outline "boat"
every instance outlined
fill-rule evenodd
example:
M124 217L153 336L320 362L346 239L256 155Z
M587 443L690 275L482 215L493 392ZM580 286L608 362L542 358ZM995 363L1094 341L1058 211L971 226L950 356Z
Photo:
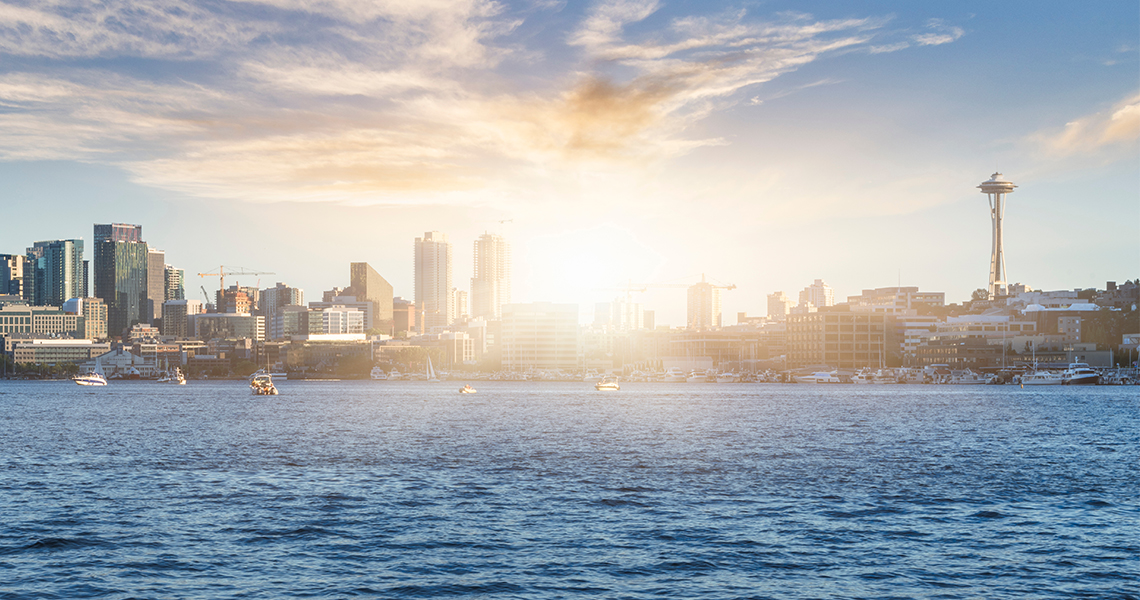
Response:
M619 391L620 387L617 380L614 378L606 376L599 380L594 386L597 391Z
M840 383L841 381L835 372L816 372L809 375L799 376L795 377L795 381L798 383L831 384Z
M1022 375L1020 381L1020 385L1024 386L1029 385L1061 385L1063 382L1063 377L1061 373L1045 370L1037 370Z
M472 394L477 393L477 390L470 385L466 383L462 388L458 389L460 394Z
M957 385L969 385L986 384L991 377L965 368L965 370L953 371L946 383Z
M588 369L583 377L583 382L596 382L602 380L603 376L594 369Z
M665 373L662 381L666 383L682 383L686 382L687 378L684 372L678 367L670 367Z
M378 366L374 366L370 373L370 378L373 380L385 380L389 379L388 375L382 368Z
M735 373L731 372L725 372L719 373L716 377L716 383L737 383L741 381L741 376Z
M427 357L426 376L426 381L433 381L437 382L440 381L432 364L430 356Z
M697 371L695 370L690 373L686 379L687 383L705 383L709 382L708 372Z
M87 373L75 376L73 380L77 385L86 386L107 386L107 380L102 371L98 358L96 358L96 364L95 368Z
M1091 368L1085 363L1076 362L1070 364L1068 368L1062 373L1063 385L1097 385L1100 381L1100 374Z
M162 373L160 377L157 379L157 383L162 383L178 385L186 385L186 379L179 367L175 367L174 369L168 369Z
M260 371L250 377L250 384L251 392L255 395L278 395L279 393L272 381L272 377L268 372Z
M402 378L402 376L398 370L394 369L388 373L387 380L398 380Z

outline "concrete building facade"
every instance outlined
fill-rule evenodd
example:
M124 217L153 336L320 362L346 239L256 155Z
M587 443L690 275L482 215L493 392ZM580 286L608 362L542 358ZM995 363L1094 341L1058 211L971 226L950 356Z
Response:
M445 234L437 231L428 231L421 237L415 238L415 260L414 271L415 303L421 314L421 331L428 331L433 327L445 327L451 323L455 316L452 289L452 250Z

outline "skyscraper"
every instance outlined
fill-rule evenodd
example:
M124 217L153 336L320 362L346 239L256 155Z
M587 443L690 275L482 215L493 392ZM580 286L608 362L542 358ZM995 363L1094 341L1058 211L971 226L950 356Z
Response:
M702 281L688 288L688 313L687 326L691 329L708 329L722 326L722 316L721 287L705 281L702 274Z
M775 321L785 321L788 314L790 314L793 303L783 291L771 293L767 297L767 313L769 318Z
M149 324L156 324L162 317L162 306L166 299L165 270L165 252L158 249L148 248L147 287L147 314Z
M87 288L83 257L84 245L82 240L54 240L34 242L33 247L27 249L28 260L35 272L32 300L32 305L51 306L62 306L65 301L86 296Z
M181 300L185 299L185 295L184 282L185 274L183 269L177 269L170 265L165 265L164 276L165 300Z
M94 296L101 299L107 304L108 322L108 336L119 337L124 330L136 324L148 322L147 311L148 249L146 243L142 241L141 226L120 224L94 224Z
M25 271L32 268L26 255L12 254L0 254L0 295L24 296L24 289L26 278Z
M437 231L429 231L421 238L415 238L415 268L414 273L415 303L422 316L422 330L426 331L431 327L448 325L454 319L454 310L452 290L451 246L445 234Z
M366 262L355 262L350 264L350 286L343 294L354 296L361 302L372 302L371 328L378 330L385 334L391 335L393 331L393 286Z
M511 302L511 251L509 243L500 235L485 233L474 242L474 275L471 281L471 317L495 320L501 318L502 306Z
M809 304L816 308L834 305L834 290L821 279L816 279L813 284L803 289L799 295L799 303L801 308L806 308Z

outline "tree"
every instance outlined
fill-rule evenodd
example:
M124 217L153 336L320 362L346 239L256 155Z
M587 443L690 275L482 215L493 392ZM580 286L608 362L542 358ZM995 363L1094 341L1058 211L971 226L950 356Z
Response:
M971 293L971 301L982 301L989 300L990 295L988 289L980 288Z

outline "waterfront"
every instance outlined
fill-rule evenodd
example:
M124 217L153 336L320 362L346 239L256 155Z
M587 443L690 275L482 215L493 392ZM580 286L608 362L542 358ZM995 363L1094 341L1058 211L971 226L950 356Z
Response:
M582 383L478 382L479 394L458 395L458 382L280 382L279 396L252 398L244 382L192 382L184 387L138 382L91 390L66 382L0 382L5 438L0 485L0 598L273 598L292 597L711 598L1056 597L1134 598L1140 596L1140 455L1140 404L1132 387L1018 389L1012 386L829 386L624 384L621 392L601 393Z

